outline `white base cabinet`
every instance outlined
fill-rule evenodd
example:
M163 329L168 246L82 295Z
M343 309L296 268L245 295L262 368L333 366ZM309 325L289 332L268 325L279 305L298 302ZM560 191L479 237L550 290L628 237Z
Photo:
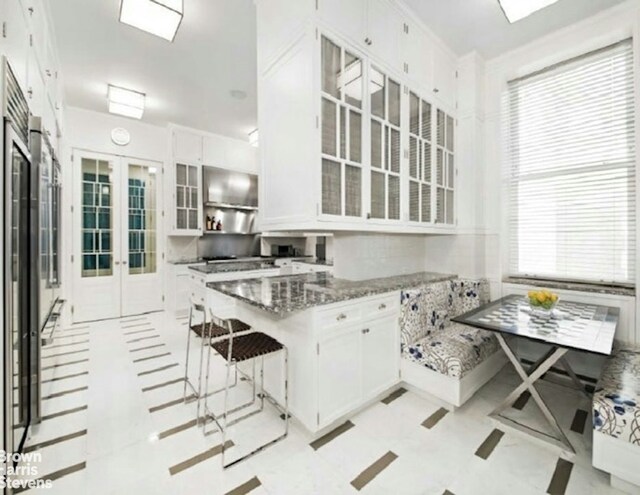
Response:
M372 401L393 389L399 383L400 347L398 319L400 293L393 292L324 306L318 306L280 318L242 301L236 300L235 316L277 339L287 347L289 359L289 408L293 416L314 435L319 435ZM283 384L284 370L281 357L274 356L265 362L265 387L282 405L284 397Z

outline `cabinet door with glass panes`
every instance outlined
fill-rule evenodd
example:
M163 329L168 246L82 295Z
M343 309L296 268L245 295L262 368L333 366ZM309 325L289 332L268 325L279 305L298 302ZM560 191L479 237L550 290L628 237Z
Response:
M377 219L400 220L400 205L401 137L400 127L401 123L401 85L385 74L372 64L369 69L370 114L371 188L370 218Z
M432 104L421 98L415 92L409 92L409 218L410 222L419 222L425 224L433 224L432 207L433 190L432 161L433 142L432 121Z
M175 201L174 223L172 231L172 235L201 235L201 230L200 220L201 216L201 205L200 192L201 168L197 165L182 163L175 163L175 189L174 193Z
M456 220L455 215L455 180L456 172L454 160L454 144L455 122L454 118L448 115L442 110L438 109L436 113L436 224L454 225Z
M321 157L322 163L321 206L320 213L324 216L363 218L363 152L363 100L364 84L363 63L360 57L335 43L323 35L321 41L322 78L321 115Z

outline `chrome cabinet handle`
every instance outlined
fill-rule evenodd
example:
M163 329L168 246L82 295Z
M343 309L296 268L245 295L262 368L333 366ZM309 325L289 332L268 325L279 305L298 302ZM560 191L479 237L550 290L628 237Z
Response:
M360 332L362 332L362 334L366 334L370 332L370 329L366 328L368 329L364 329Z
M378 309L381 310L387 309L385 308L387 307L386 304L383 303L379 305Z
M115 261L114 264L115 265L117 266L121 264L120 263L119 261Z
M340 321L346 319L347 317L344 313L342 313L340 314L336 317L337 322L338 321Z

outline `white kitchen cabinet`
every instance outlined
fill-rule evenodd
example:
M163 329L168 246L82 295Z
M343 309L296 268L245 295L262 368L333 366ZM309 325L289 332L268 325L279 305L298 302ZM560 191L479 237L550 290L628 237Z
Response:
M367 44L370 56L374 59L393 71L399 72L403 70L403 62L400 50L400 45L404 31L405 19L393 4L387 0L368 0L367 4L367 17L368 39Z
M1 39L2 52L4 53L11 67L13 73L25 96L28 86L27 80L30 39L30 34L28 22L28 14L21 0L5 0L2 6L0 13L3 25L4 35Z
M448 226L452 226L456 224L455 199L455 187L457 171L455 167L454 143L456 122L453 117L449 115L439 108L436 112L436 142L435 148L436 152L435 165L436 204L435 219L436 223Z
M366 47L367 29L367 0L350 0L346 2L343 0L318 0L317 5L318 18L326 25L337 31L353 42Z
M259 172L257 149L246 142L215 135L204 135L203 140L203 150L202 165L207 166L217 167L237 171L258 174Z
M456 95L455 74L456 60L437 39L392 0L364 0L350 5L345 12L333 0L318 0L318 14L293 34L288 45L284 44L278 55L259 76L258 118L262 141L265 145L260 148L261 179L260 204L261 230L294 230L366 231L396 233L453 233L455 224L445 221L435 223L436 194L431 176L411 186L409 181L410 139L407 113L410 91L418 94L432 105L454 117ZM272 14L261 16L268 8L258 0L258 24L261 35L268 37ZM356 40L363 24L368 41L364 45ZM365 24L357 20L364 6ZM432 146L430 156L434 163L436 151ZM435 121L433 117L431 134L435 136Z
M45 85L39 66L37 59L32 50L28 60L28 86L25 94L31 113L36 116L40 116L44 118L45 102L47 99Z
M181 129L172 129L172 142L173 156L174 160L190 163L201 164L203 152L203 136L196 133Z
M364 401L374 398L398 382L399 356L396 327L397 314L392 312L385 317L373 320L363 329L362 338L362 372L363 380L362 391Z
M442 47L434 45L433 50L433 91L436 97L447 112L454 113L456 106L457 84L457 70L456 63Z
M183 162L176 162L173 166L169 168L173 185L172 188L173 207L171 212L172 218L171 228L169 234L175 236L198 236L202 235L202 172L200 164Z
M328 335L319 342L318 361L318 417L320 425L330 424L342 416L358 407L362 399L362 377L363 373L361 348L362 344L362 329L359 324L345 328L341 327Z

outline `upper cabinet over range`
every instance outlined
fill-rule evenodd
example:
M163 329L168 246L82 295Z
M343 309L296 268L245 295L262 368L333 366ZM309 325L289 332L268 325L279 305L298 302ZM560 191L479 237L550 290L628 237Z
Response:
M258 114L261 137L260 160L262 169L261 226L270 230L339 230L432 233L453 233L456 225L455 153L457 58L399 2L388 0L257 0L258 50Z

